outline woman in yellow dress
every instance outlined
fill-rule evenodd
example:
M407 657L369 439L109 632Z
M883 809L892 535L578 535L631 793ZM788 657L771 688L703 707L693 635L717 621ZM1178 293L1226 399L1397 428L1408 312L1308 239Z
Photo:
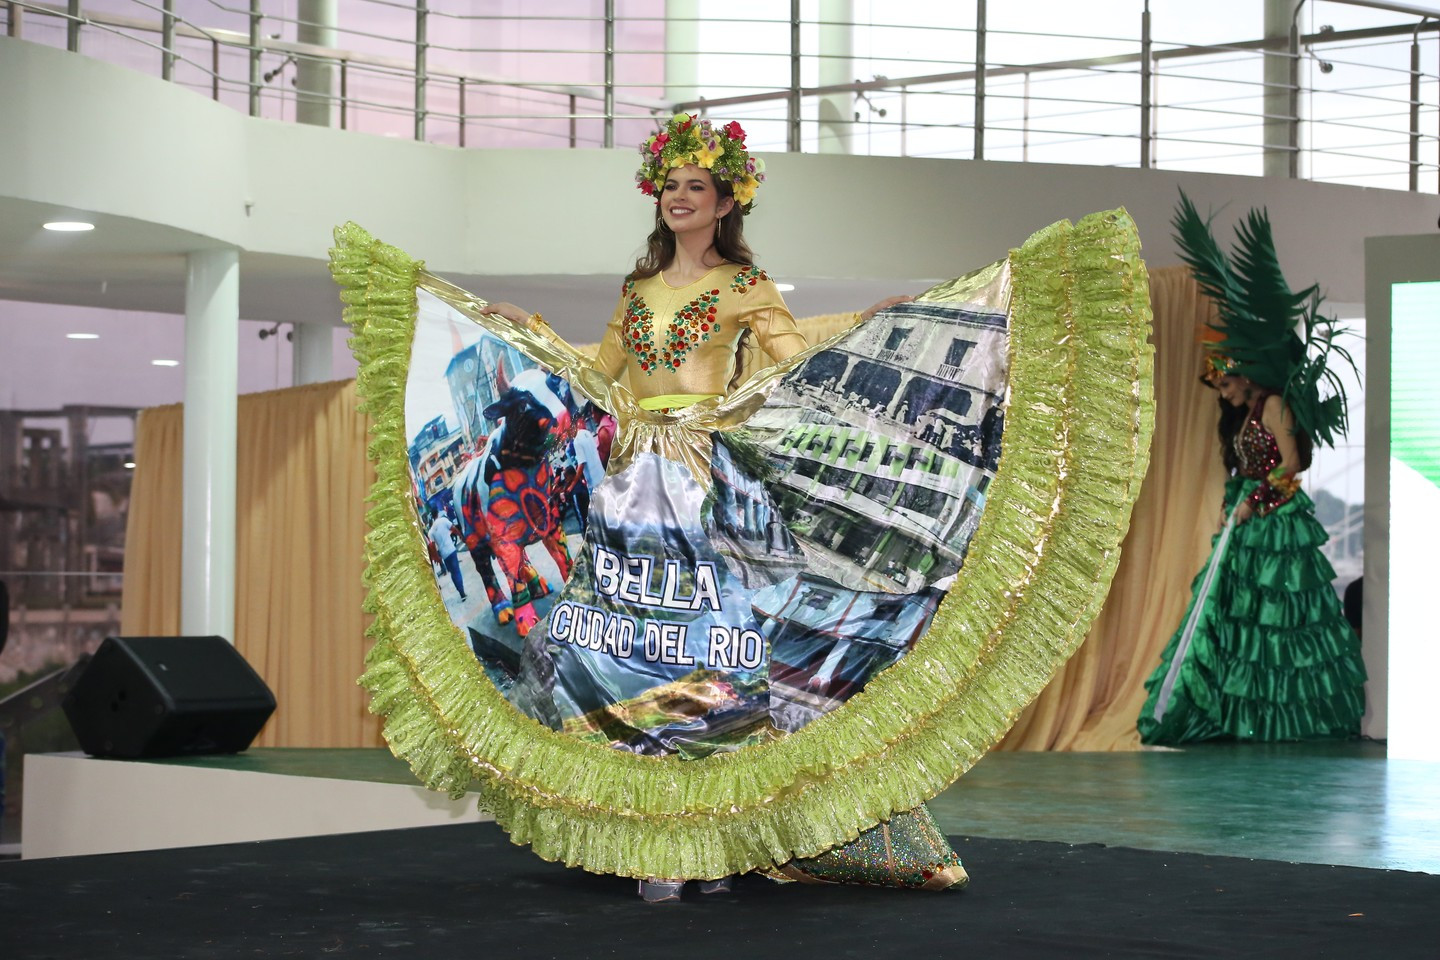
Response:
M625 281L619 301L600 344L595 366L613 380L628 387L643 410L675 412L700 401L725 396L741 377L742 339L750 336L771 364L789 359L809 347L773 281L757 265L744 237L743 223L763 175L744 148L742 127L736 122L719 128L686 115L641 147L649 153L639 182L656 196L654 227L647 241L647 249ZM922 806L905 836L919 835L928 849L906 853L925 861L927 876L872 872L867 881L940 890L967 880L959 861ZM650 902L679 901L683 880L641 880L641 893ZM543 321L523 308L504 302L490 304L490 311L531 329ZM868 320L881 310L913 298L895 295L856 315L857 323ZM731 888L733 876L700 883L702 893L726 892ZM817 879L797 864L789 870L793 879Z
M424 272L422 265L351 225L339 229L333 258L360 362L359 389L374 417L377 480L367 549L375 641L363 679L391 746L431 788L474 791L509 836L549 860L640 879L648 900L676 900L686 879L713 893L750 870L785 879L941 889L963 886L967 875L923 804L985 754L1079 642L1104 596L1146 460L1150 427L1148 293L1132 221L1120 210L1048 227L1006 258L919 295L891 298L839 323L835 335L810 344L745 244L741 225L765 176L740 127L679 114L642 145L637 186L657 203L648 249L626 281L596 357L582 355L521 307L483 301ZM417 516L451 511L492 602L452 594L427 563Z

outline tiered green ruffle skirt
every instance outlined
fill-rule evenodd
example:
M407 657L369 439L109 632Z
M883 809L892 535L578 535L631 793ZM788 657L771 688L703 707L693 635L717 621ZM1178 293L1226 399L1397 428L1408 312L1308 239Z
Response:
M1271 741L1350 737L1358 734L1366 679L1358 637L1343 617L1340 601L1332 585L1335 572L1319 548L1329 537L1315 517L1312 500L1302 490L1278 509L1235 526L1206 597L1200 596L1210 560L1195 578L1189 608L1146 685L1149 695L1137 723L1144 743L1171 744L1219 738ZM1256 487L1256 481L1234 476L1226 485L1225 513ZM1188 647L1181 641L1197 602L1202 606ZM1161 691L1179 656L1168 697Z

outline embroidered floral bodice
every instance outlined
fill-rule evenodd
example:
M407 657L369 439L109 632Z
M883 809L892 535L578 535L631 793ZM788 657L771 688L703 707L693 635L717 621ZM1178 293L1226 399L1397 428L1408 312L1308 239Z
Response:
M639 280L627 278L614 314L606 330L597 358L597 367L628 387L638 400L669 395L717 395L726 393L734 376L741 337L748 331L754 334L762 350L774 360L785 359L807 346L773 281L759 268L724 263L689 284L672 288L660 275Z

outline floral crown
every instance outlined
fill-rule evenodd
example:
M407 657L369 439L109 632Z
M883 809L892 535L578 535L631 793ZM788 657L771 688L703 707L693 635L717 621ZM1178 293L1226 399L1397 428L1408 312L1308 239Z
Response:
M707 169L717 182L723 181L731 184L735 200L746 214L751 209L759 184L765 180L763 160L751 157L744 144L745 132L738 122L733 121L723 126L715 126L707 119L700 119L686 113L678 113L660 131L639 145L642 163L635 176L638 189L647 196L653 196L663 189L669 170L691 164Z

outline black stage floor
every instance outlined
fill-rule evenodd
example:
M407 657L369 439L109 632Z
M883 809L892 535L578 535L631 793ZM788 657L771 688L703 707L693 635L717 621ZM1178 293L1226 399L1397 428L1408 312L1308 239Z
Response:
M731 896L691 896L676 905L646 905L635 896L634 883L543 863L487 823L124 854L0 863L0 957L12 960L117 958L414 957L428 958L770 958L848 957L1151 958L1428 958L1440 957L1440 875L1032 841L953 838L973 878L969 891L940 893L787 885L747 876Z

